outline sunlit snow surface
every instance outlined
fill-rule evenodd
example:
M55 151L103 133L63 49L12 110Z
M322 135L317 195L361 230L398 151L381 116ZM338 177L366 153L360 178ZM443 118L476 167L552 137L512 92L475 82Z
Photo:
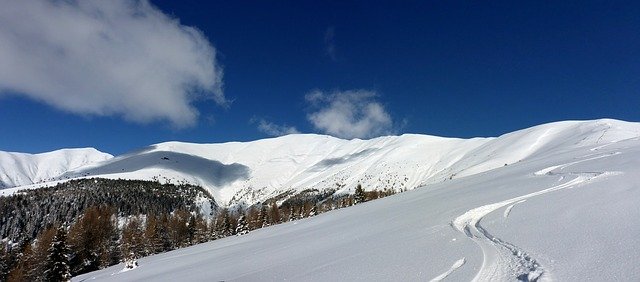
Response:
M83 148L79 149L65 149L39 154L31 154L0 151L0 189L10 187L20 186L43 182L47 182L55 179L70 170L76 169L111 159L113 157L109 154L98 151L92 148Z
M352 207L325 213L315 217L261 229L242 236L231 237L171 252L140 259L138 268L124 273L121 265L76 277L74 281L283 281L424 281L441 279L452 281L508 281L529 279L567 281L595 280L600 281L640 281L640 239L640 203L640 126L635 123L602 120L582 123L568 122L545 125L492 139L479 139L472 149L457 149L452 145L448 152L462 150L460 154L450 153L451 159L430 160L428 164L447 163L443 168L454 167L458 174L451 179L444 178L412 191ZM428 154L439 147L411 151L413 155Z
M299 134L241 143L201 144L169 142L152 145L146 148L100 162L71 168L56 179L66 180L70 178L97 177L121 179L157 180L163 182L196 184L208 189L220 206L242 203L251 204L263 201L288 191L297 192L309 189L336 189L338 193L349 193L360 183L366 190L377 189L404 190L480 173L568 149L589 146L593 148L640 135L640 124L605 119L593 121L571 121L546 124L514 132L495 138L460 139L408 134L400 136L388 136L367 140L344 140L328 136L309 134ZM0 194L8 194L19 189L41 187L41 184L0 191ZM18 165L15 171L28 175L38 174L38 170L25 172ZM3 168L14 176L13 167Z

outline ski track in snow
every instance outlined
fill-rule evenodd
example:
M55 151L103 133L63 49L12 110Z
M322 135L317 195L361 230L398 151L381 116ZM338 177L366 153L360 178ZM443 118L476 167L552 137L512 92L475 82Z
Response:
M508 218L509 215L511 211L516 204L518 204L526 202L526 200L522 200L508 206L505 210L503 216L504 218Z
M458 260L452 265L450 269L436 277L430 280L430 282L436 282L441 281L447 277L451 274L456 270L465 264L466 260L466 258L461 258L463 259Z
M564 174L562 173L555 173L552 171L557 170L562 170L567 167L570 166L584 162L609 157L620 154L622 152L612 152L614 153L602 154L598 154L594 157L592 157L565 164L548 167L544 169L534 172L534 175L538 176L547 175ZM590 156L592 155L587 155Z
M453 227L471 239L483 250L483 262L481 268L472 281L506 281L511 280L528 281L551 280L551 276L534 258L518 247L494 236L481 225L481 220L490 213L503 207L508 206L504 214L505 219L515 204L523 202L529 198L576 186L600 176L617 174L614 172L598 172L564 173L552 172L558 170L562 170L569 166L584 162L620 154L620 152L615 152L565 164L553 166L539 171L533 174L538 176L547 175L566 174L576 177L571 180L549 188L503 201L474 208L455 218L451 223Z

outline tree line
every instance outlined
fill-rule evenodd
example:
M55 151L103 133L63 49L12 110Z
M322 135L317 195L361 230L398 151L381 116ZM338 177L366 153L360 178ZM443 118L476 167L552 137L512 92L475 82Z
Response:
M290 197L279 205L275 199L253 205L245 209L237 208L232 210L215 206L215 214L202 215L195 204L198 189L193 187L163 186L159 183L134 181L125 185L121 180L113 180L120 187L128 186L140 188L133 194L140 198L146 198L142 194L156 194L156 201L167 201L161 188L169 189L168 198L177 198L181 195L184 201L170 202L183 204L159 206L140 200L136 202L152 208L147 212L126 201L96 203L80 210L78 216L71 220L45 221L34 237L24 236L25 232L21 231L15 241L4 240L0 247L0 281L65 281L74 276L127 261L127 267L135 267L137 258L164 252L234 235L242 235L259 228L313 216L317 214L394 194L393 190L365 192L359 184L354 195L331 195ZM79 180L66 187L72 190L83 189L88 190L104 188L110 179ZM37 200L41 197L27 197L23 194L5 202L19 201L22 209L29 209L27 204L38 204L25 199ZM116 195L128 189L116 189L106 193L116 198L125 197L128 192ZM58 186L51 191L58 193L65 189ZM36 189L24 193L45 193ZM67 219L59 214L52 217L58 219ZM158 189L141 188L147 184ZM19 211L8 215L20 214L25 211ZM1 217L9 216L2 212ZM100 183L97 187L90 185Z

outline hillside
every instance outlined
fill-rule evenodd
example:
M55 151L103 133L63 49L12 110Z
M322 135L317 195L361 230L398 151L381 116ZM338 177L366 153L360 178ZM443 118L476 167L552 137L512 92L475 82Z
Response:
M69 171L107 160L113 157L110 154L104 153L92 148L83 148L79 149L65 149L39 154L31 154L0 151L0 189L27 185L46 182L57 179L63 174Z
M423 281L428 280L473 281L583 281L639 281L640 277L636 264L640 257L640 246L636 244L640 226L636 222L640 214L640 141L637 124L606 120L591 122L565 122L540 126L491 139L450 140L418 136L387 137L368 141L342 141L326 138L336 145L335 153L316 157L320 161L354 154L368 148L380 148L376 153L335 165L351 171L355 179L391 160L399 161L406 156L408 167L422 160L427 168L406 170L414 184L429 183L419 189L310 218L257 230L245 235L227 238L141 259L138 268L123 273L123 264L77 277L73 281L173 281L177 280L238 281ZM235 147L222 162L242 162L231 157L252 147L245 144L203 145ZM303 170L288 177L292 183L318 183ZM256 142L274 150L278 141L293 137ZM260 162L266 162L257 151L248 151ZM379 156L377 164L372 155Z
M58 175L55 180L63 180L86 177L99 177L117 179L154 180L176 184L187 183L201 186L209 190L220 206L243 204L249 205L277 197L286 198L302 191L351 193L358 182L367 190L380 190L389 189L400 191L476 174L537 157L543 154L553 154L586 146L596 146L640 136L640 124L604 119L593 121L569 121L546 124L492 138L459 139L410 134L381 137L369 140L344 140L322 135L300 134L243 143L203 144L172 142L156 144L135 152L113 158L103 157L103 162L87 162L77 165L67 165L68 171L59 173L64 167L56 164L55 169L35 170L30 166L20 162L12 169L4 168L5 175L13 171L18 175L29 175L32 183L44 180L44 176ZM44 160L40 163L52 163Z

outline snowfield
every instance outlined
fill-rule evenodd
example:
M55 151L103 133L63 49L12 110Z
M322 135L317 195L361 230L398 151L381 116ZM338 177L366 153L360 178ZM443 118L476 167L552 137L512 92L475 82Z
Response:
M16 189L4 189L0 194L6 195L23 188L35 188L74 178L95 177L123 179L155 180L172 183L191 183L208 189L220 206L249 205L269 199L286 192L293 194L310 189L323 190L335 190L339 193L352 193L358 182L367 190L377 189L410 190L414 188L481 173L543 155L551 154L558 150L584 146L602 146L612 142L640 136L640 124L604 119L593 121L571 121L546 124L492 138L459 139L410 134L381 137L369 140L345 140L323 135L299 134L242 143L202 144L171 142L156 144L140 150L113 158L109 155L100 162L91 161L80 165L71 165L59 160L73 159L66 155L62 158L56 158L57 162L44 162L57 169L45 169L43 174L41 166L23 165L3 166L4 175L28 175L31 182L8 182L7 187L22 186ZM42 184L43 177L35 177L42 174L46 175L51 182ZM0 156L0 162L5 163L5 158Z
M297 135L246 143L199 145L176 143L159 144L145 152L116 158L93 168L91 172L133 176L134 171L115 174L107 165L133 159L143 164L147 161L141 155L157 152L176 152L169 159L193 156L214 162L223 170L234 164L247 167L249 177L244 179L243 169L230 169L236 174L225 180L195 176L191 179L214 185L207 186L226 200L233 194L225 190L251 184L274 189L279 186L313 186L342 172L345 189L358 181L369 187L382 184L384 173L399 173L408 188L419 187L401 194L304 219L256 230L245 235L230 237L170 252L140 259L137 269L122 272L123 264L76 277L74 281L376 281L512 281L516 280L559 281L640 281L640 268L636 265L640 258L640 204L640 124L609 120L562 122L543 125L493 138L463 140L414 135L347 141L324 136ZM152 174L175 167L168 165L149 168L144 165L137 170Z
M0 189L5 188L48 182L57 178L68 171L107 160L113 157L112 155L98 151L92 148L83 148L81 149L65 149L39 154L31 154L0 151Z

